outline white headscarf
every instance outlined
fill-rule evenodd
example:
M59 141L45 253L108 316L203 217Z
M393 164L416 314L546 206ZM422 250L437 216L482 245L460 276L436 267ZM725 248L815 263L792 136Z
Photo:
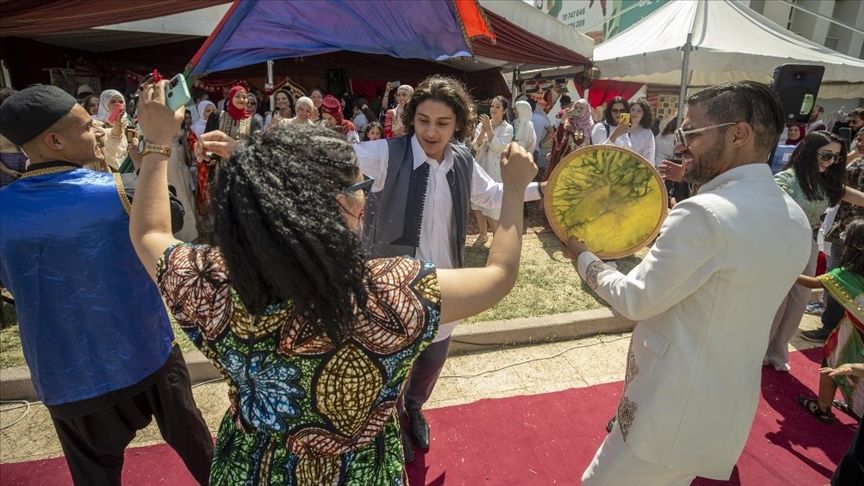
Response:
M119 96L125 106L125 99L121 93L116 90L110 89L102 91L100 98L100 103L97 115L92 118L102 122L107 122L107 119L111 111L108 106L109 102L115 97Z
M537 142L533 124L531 121L533 115L530 104L526 101L522 100L516 102L514 106L517 113L518 117L514 122L514 140L529 152L533 152L536 147Z
M212 106L215 110L216 107L215 104L208 100L203 100L197 105L198 118L192 125L192 129L195 134L199 137L203 134L205 129L206 129L207 119L204 118L204 113L208 106Z
M295 104L295 108L304 105L308 106L309 108L313 110L315 109L314 104L310 97L302 96L296 100Z

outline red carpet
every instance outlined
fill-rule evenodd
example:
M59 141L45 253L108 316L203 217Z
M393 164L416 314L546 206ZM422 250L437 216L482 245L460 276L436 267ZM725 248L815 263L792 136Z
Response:
M412 485L523 485L576 484L605 434L604 425L614 412L622 386L621 382L540 395L484 400L468 405L431 410L427 415L433 429L433 446L427 454L420 454L408 468ZM697 480L694 485L824 485L851 441L856 427L852 419L838 413L840 424L826 425L809 416L795 402L795 395L816 389L820 350L792 353L792 375L764 369L762 398L748 442L730 481ZM195 483L176 455L165 444L127 450L123 479L126 485L191 485ZM64 459L0 465L0 485L69 485L71 481Z

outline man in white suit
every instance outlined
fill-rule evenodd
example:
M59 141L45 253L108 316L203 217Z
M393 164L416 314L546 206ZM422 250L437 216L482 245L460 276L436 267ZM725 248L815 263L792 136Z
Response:
M676 152L682 152L686 180L701 185L698 194L677 204L670 212L657 240L641 263L626 275L603 263L577 240L570 240L568 250L584 280L619 313L637 322L628 354L625 387L617 412L617 422L582 477L583 485L688 485L697 476L728 480L747 439L759 398L761 367L774 311L808 261L812 236L803 210L775 185L767 160L784 126L781 105L766 86L753 82L736 82L710 88L688 98L688 112L676 137Z

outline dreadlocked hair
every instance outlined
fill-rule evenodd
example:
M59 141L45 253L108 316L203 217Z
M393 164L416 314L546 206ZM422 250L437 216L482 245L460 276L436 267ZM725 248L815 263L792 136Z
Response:
M260 316L270 304L284 303L293 305L297 314L317 324L317 329L336 342L341 342L355 320L355 308L365 306L367 295L364 284L368 276L360 241L345 221L335 196L356 181L359 172L354 149L334 131L319 127L296 126L265 131L252 136L245 147L235 152L219 172L214 194L216 239L226 261L234 288L249 311Z
M859 275L864 276L864 219L859 218L848 223L843 234L843 252L840 266L848 271Z

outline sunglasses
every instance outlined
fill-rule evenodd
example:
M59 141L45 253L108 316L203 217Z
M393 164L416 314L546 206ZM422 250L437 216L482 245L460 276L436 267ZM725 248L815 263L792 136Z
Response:
M617 109L613 109L612 108L611 113L616 114L621 113L627 111L625 110Z
M364 195L368 195L375 180L376 179L364 175L364 180L360 182L354 184L340 191L345 194L350 194L359 190L363 191Z
M675 132L675 137L674 139L675 145L683 145L685 148L689 148L689 137L711 130L727 126L735 125L738 122L727 122L729 123L724 123L705 127L687 130L683 130L683 128L678 128Z
M823 162L827 162L831 161L832 164L837 162L840 160L841 154L837 153L825 152L817 152L816 154L819 159Z

